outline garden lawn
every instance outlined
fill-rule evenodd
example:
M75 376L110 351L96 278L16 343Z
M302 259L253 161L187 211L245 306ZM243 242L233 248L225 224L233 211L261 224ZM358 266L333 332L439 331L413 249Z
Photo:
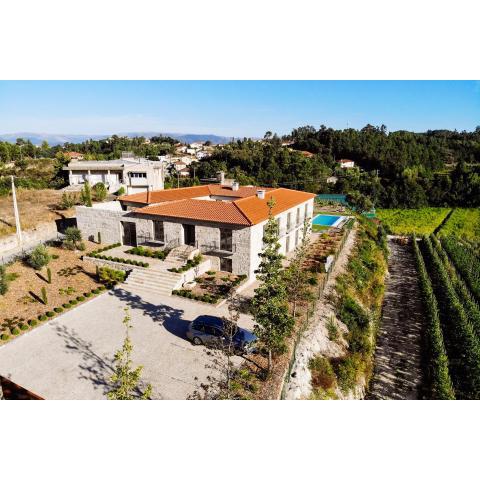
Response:
M446 236L453 235L473 241L480 242L480 209L476 208L455 208L452 213L438 233L441 236Z
M24 323L68 302L101 285L96 279L96 270L95 265L82 261L80 256L99 247L96 243L86 241L86 252L71 251L56 247L48 247L49 253L60 257L51 260L48 266L51 270L52 278L52 284L46 282L47 275L45 266L40 272L35 270L23 261L19 260L7 266L7 274L16 278L10 282L8 291L4 296L0 296L0 331L18 323ZM37 300L34 296L41 297L42 286L46 289L48 303L45 305Z
M434 232L436 228L440 226L451 210L450 208L435 208L412 209L381 209L376 212L377 216L382 222L387 232L396 235L408 235L412 234L421 235L428 235Z

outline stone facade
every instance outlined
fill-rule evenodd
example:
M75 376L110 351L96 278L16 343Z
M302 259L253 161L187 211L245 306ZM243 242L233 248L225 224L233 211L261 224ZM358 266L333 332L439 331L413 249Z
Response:
M132 211L123 211L118 204L115 208L111 207L103 209L98 205L92 208L84 207L77 207L77 223L85 238L92 237L97 239L97 233L101 233L103 243L123 243L121 221L135 222L137 239L141 244L145 239L154 239L154 220L164 222L165 245L184 244L184 231L183 224L195 225L195 235L196 247L211 260L211 268L216 270L220 269L220 258L230 258L232 262L232 272L236 274L245 274L252 278L260 262L259 254L263 246L263 231L266 221L250 227L244 227L218 224L182 219L175 221L155 215L136 214ZM296 238L300 243L302 236L303 224L305 217L311 219L313 215L313 199L295 207L276 216L279 221L281 250L284 255L294 250L296 245ZM219 252L221 228L232 229L232 252ZM291 213L290 229L287 229L288 213ZM287 237L289 237L289 247L287 252Z

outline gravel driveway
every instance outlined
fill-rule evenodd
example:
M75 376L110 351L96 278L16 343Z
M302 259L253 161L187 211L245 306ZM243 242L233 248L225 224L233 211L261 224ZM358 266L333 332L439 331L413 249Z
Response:
M153 399L184 399L196 389L202 379L213 372L204 366L209 363L209 356L203 347L194 347L185 337L185 331L190 321L201 315L221 316L226 313L226 306L217 308L174 296L138 295L118 288L99 296L18 338L0 347L0 374L47 399L105 399L108 388L107 381L112 372L113 355L121 346L124 338L123 309L128 305L132 318L131 338L134 346L133 359L135 365L144 365L142 378L153 385ZM254 326L250 317L241 315L240 326L250 329Z

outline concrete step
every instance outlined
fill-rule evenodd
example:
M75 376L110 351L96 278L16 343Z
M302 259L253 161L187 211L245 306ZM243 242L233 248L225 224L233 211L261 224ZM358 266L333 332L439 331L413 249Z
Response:
M171 290L169 289L158 289L143 285L136 285L124 284L123 283L122 288L133 293L145 293L163 295L167 296L171 296Z

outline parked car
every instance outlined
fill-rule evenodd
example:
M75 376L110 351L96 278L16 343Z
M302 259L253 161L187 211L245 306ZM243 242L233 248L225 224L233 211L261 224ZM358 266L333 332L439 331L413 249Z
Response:
M255 350L257 338L252 332L227 322L217 317L204 315L198 317L190 324L186 334L187 338L195 345L204 345L209 347L218 348L225 346L231 341L235 352L239 354L248 353L253 353Z

